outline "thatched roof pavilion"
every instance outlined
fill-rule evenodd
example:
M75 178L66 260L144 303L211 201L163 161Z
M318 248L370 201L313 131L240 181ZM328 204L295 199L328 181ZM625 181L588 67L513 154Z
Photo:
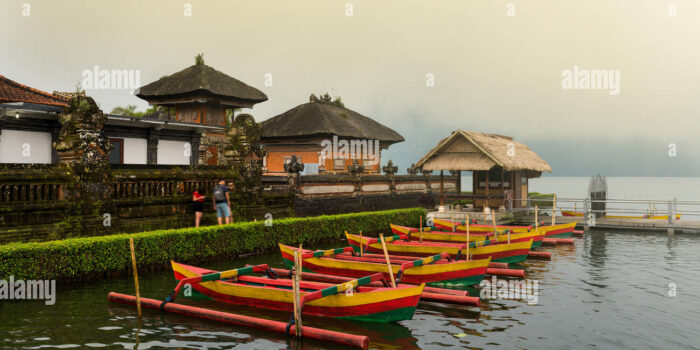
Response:
M403 137L392 129L372 119L345 107L339 97L334 100L327 94L318 97L311 95L309 102L297 106L283 113L262 122L262 140L268 153L265 163L267 173L284 172L283 166L294 155L310 169L308 173L327 173L332 174L349 173L348 167L355 162L363 166L365 173L381 173L381 150L388 148L392 144L404 141ZM333 154L324 153L324 142L334 142ZM342 143L349 144L351 149L359 150L354 154L343 154ZM360 148L368 152L359 152Z
M384 144L391 144L404 141L403 137L394 130L379 123L374 120L359 113L334 103L329 103L317 100L299 105L283 113L262 122L263 131L262 138L291 138L317 136L329 136L336 135L343 138L349 138L377 140Z
M491 206L499 204L500 200L491 200L489 195L494 195L515 198L527 198L527 179L541 176L541 172L552 172L550 165L525 145L514 140L510 137L492 134L487 134L459 129L446 138L442 140L416 163L414 167L426 170L473 171L473 191L475 195L486 195L486 200L481 204Z
M187 103L214 100L224 106L235 108L243 107L250 108L255 104L268 100L267 96L263 92L209 66L204 64L203 59L198 59L194 65L146 85L136 90L135 95L147 101L151 104L162 105L172 105L180 103Z

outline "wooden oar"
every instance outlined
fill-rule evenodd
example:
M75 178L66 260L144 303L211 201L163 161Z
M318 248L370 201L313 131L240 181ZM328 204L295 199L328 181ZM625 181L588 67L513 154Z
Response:
M554 194L553 197L553 203L552 216L552 220L551 225L553 226L555 225L556 217L556 194Z
M381 242L382 246L388 268L389 273L391 280L391 284L393 288L396 288L396 284L394 276L387 250L385 241L382 233L379 235L379 239Z
M361 257L363 254L363 249L362 240L363 234L362 236L362 231L361 229L359 233L360 237L360 251L359 253Z
M466 220L466 229L467 243L471 242L470 241L470 229L469 216L467 213ZM471 260L469 252L469 245L467 245L466 260Z
M419 238L419 242L422 243L423 239L423 225L422 214L420 217L420 229Z

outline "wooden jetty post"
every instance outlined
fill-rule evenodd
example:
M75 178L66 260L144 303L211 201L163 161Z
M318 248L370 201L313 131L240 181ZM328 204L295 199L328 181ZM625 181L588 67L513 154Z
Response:
M535 228L537 231L538 227L538 205L535 205Z
M381 242L385 258L388 268L389 275L391 280L391 284L393 288L396 288L396 284L391 265L389 256L387 251L386 244L382 233L381 235L380 233L379 238Z
M137 265L135 255L134 241L133 236L130 240L130 249L132 264L134 278L135 288L135 292L137 311L139 319L143 318L142 317L141 301L139 287L137 268Z

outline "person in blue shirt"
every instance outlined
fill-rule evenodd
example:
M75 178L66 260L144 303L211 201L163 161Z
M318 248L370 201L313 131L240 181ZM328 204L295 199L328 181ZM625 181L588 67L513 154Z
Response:
M217 213L217 219L219 225L223 225L225 219L226 225L231 223L230 196L229 195L229 188L225 184L225 179L219 179L218 184L214 187L213 192L212 198L214 209Z

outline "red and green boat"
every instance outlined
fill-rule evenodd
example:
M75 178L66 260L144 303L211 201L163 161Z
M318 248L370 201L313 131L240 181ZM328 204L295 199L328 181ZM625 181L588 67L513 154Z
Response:
M476 242L493 241L499 243L508 243L525 242L531 240L533 241L531 248L537 248L541 246L545 233L533 230L527 232L511 233L507 230L498 232L498 234L479 232L472 234L470 229L469 242ZM454 243L466 243L467 239L466 232L458 232L436 231L423 231L421 234L419 229L415 228L391 224L392 233L400 235L408 235L412 241L417 241L421 239L428 241Z
M423 258L416 257L415 261L391 264L392 273L396 276L397 283L419 284L423 283L434 286L466 286L479 284L483 279L490 261L490 257L483 259L467 261L466 260L452 261L448 253L442 253ZM390 279L385 258L371 258L350 255L354 250L353 246L319 251L302 250L302 265L303 271L356 278L379 273L383 274L385 278ZM279 244L280 250L287 266L293 266L295 248Z
M576 226L576 222L563 224L540 226L536 228L537 232L544 232L546 238L569 238L571 237ZM436 228L447 231L466 232L466 223L463 221L453 221L434 218L433 222ZM514 233L521 233L535 230L535 226L496 225L496 230L509 230ZM493 232L494 228L494 225L474 224L469 224L470 233L482 233Z
M438 242L422 242L410 241L407 235L392 235L385 238L387 250L390 254L405 255L426 256L447 253L456 258L465 257L467 253L472 256L472 260L477 260L491 258L492 262L515 263L519 263L526 260L532 245L532 240L524 242L494 244L490 241L476 242L469 243L469 251L466 244L461 244ZM362 244L363 251L374 253L382 253L383 249L381 244L377 238L361 237L357 235L350 234L346 232L346 237L349 243L358 253Z
M377 281L387 282L382 274L374 274L336 285L318 282L300 281L302 313L308 315L377 322L391 322L412 319L425 284L416 286L402 285L395 288L369 287L364 285ZM220 272L172 262L173 271L179 283L171 295L165 300L172 303L184 286L191 286L191 295L234 304L293 312L293 301L292 280L275 277L273 273L266 277L249 276L253 273L271 273L268 265L260 265Z

